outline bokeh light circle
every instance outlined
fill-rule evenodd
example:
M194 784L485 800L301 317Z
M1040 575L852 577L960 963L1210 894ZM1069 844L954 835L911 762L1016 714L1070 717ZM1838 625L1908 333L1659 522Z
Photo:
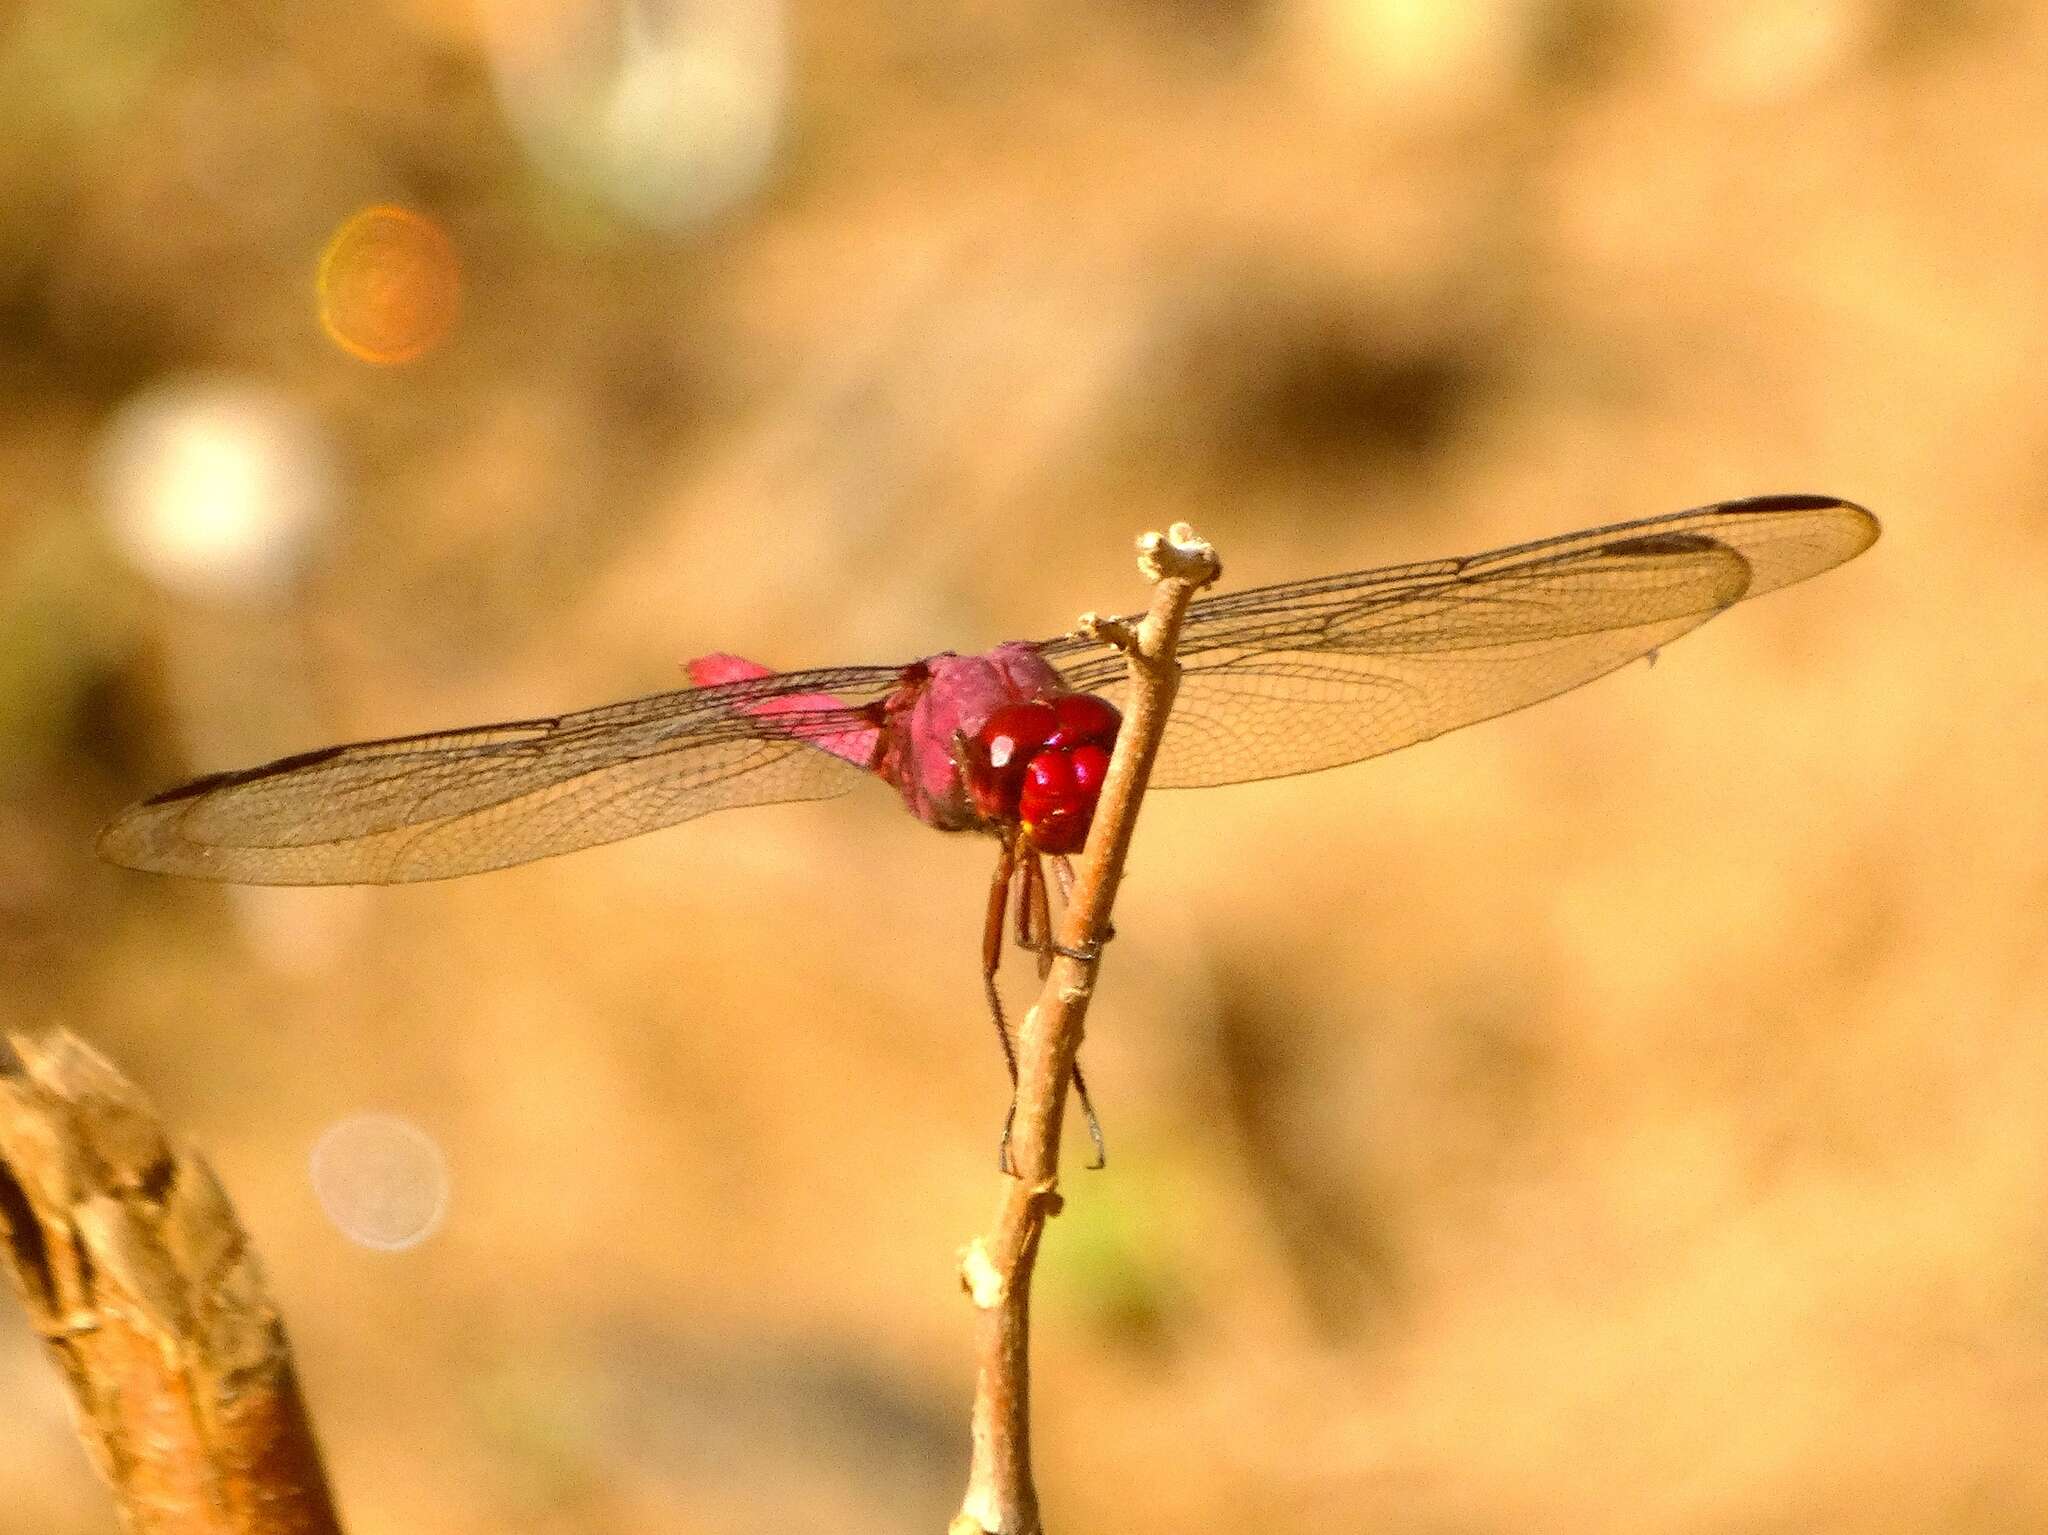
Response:
M437 222L411 209L379 204L356 213L331 236L318 262L317 288L322 328L335 344L359 359L381 366L415 360L441 343L453 325L460 307L461 269L453 242Z
M111 413L94 447L94 474L110 534L132 564L165 587L202 600L274 598L291 587L333 508L337 477L332 446L317 420L290 396L263 382L224 375L184 375L158 380Z
M598 202L609 212L646 228L678 231L712 222L763 189L785 139L790 106L786 0L718 0L717 4L648 5L635 0L589 0L564 9L493 3L480 8L494 80L508 125L550 179Z
M439 1226L450 1192L446 1159L435 1140L412 1122L391 1114L363 1113L339 1120L320 1135L309 1155L309 1173L315 1195L330 1220L352 1241L381 1250L402 1250L421 1244Z

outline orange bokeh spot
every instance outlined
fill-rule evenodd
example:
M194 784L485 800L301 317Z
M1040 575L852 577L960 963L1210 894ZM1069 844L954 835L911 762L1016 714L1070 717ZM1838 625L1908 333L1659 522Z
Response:
M355 214L331 237L319 261L317 286L322 327L335 344L364 361L384 365L413 361L437 345L452 327L460 305L461 272L454 245L438 222L399 206L378 205Z

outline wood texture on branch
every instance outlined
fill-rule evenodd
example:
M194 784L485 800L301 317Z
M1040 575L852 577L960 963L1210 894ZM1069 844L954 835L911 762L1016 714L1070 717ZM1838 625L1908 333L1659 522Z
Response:
M1221 570L1214 550L1183 523L1139 540L1140 571L1155 584L1150 608L1138 625L1084 618L1083 627L1125 650L1130 678L1124 717L1059 937L1059 952L1019 1032L1016 1112L1010 1146L1013 1175L1005 1176L991 1232L963 1252L962 1282L978 1311L976 1388L971 1421L971 1461L967 1490L948 1535L1040 1535L1041 1524L1029 1447L1029 1290L1045 1221L1060 1208L1057 1179L1062 1116L1115 897L1180 673L1174 655L1187 605Z
M68 1388L79 1433L134 1535L338 1535L339 1527L295 1376L281 1319L264 1291L257 1263L226 1196L204 1160L170 1141L145 1098L107 1060L67 1032L11 1038L0 1056L0 1246L33 1322Z

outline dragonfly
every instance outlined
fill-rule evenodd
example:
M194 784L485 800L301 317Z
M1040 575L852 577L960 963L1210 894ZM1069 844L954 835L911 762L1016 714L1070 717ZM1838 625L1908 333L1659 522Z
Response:
M733 808L826 798L876 777L894 788L913 817L941 831L986 833L999 844L983 932L982 979L1014 1087L1017 1060L996 983L1007 925L1046 970L1054 954L1045 863L1067 892L1122 718L1107 694L1125 674L1125 657L1099 628L967 655L944 652L908 663L780 671L722 652L689 662L690 687L562 715L333 746L198 779L127 807L101 833L101 854L128 868L252 885L387 884L459 877L572 852ZM1360 762L1556 696L1659 650L1732 606L1830 570L1873 545L1881 525L1864 507L1826 495L1752 497L1553 537L1479 554L1312 578L1201 598L1187 608L1177 654L1182 676L1149 787L1180 790L1310 773Z

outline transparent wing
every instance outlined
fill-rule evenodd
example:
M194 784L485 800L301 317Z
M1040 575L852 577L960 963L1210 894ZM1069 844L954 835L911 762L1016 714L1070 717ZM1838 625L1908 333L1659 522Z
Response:
M836 795L866 774L860 766L815 745L873 725L859 705L884 694L902 675L900 666L816 670L665 693L568 715L327 748L243 771L213 775L128 808L101 835L103 856L131 868L242 883L282 884L391 883L447 878L511 865L644 833L717 810ZM840 705L792 701L794 695L834 694Z
M1878 538L1878 521L1860 506L1819 496L1780 496L1730 502L1459 558L1320 578L1200 599L1189 610L1180 648L1183 678L1152 782L1162 788L1216 785L1316 771L1382 754L1565 692L1657 649L1735 603L1811 577L1854 557ZM1125 673L1122 655L1096 641L1071 635L1040 647L1071 685L1086 692L1112 688Z

